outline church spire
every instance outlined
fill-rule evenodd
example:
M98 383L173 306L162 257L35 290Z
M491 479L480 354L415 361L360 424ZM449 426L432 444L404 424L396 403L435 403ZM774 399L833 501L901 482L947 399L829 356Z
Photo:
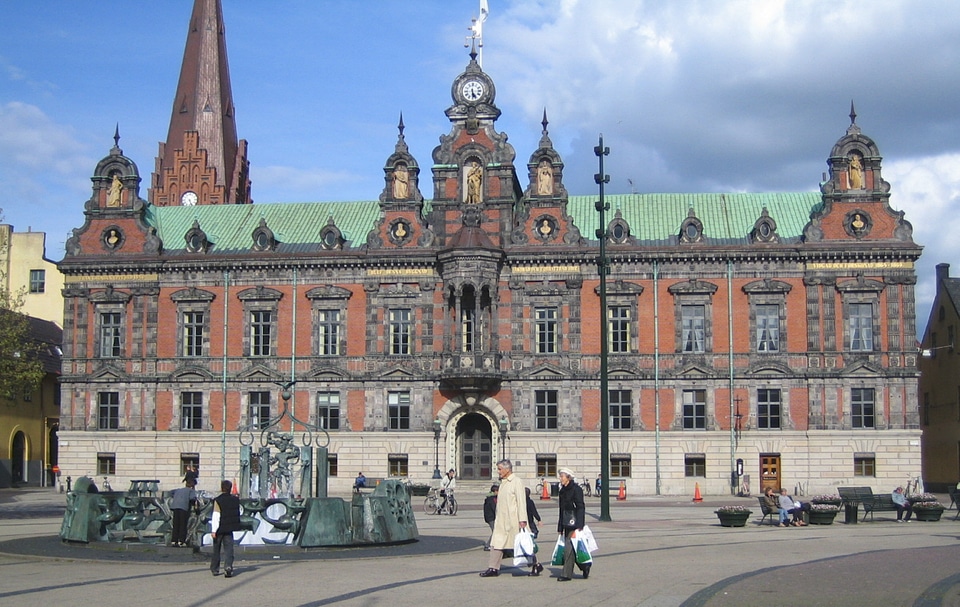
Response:
M181 204L184 193L193 192L188 198L199 204L250 203L246 141L238 139L226 47L221 0L194 0L184 53L166 141L161 143L150 193L151 202L163 206ZM199 162L202 172L182 171L179 167L187 161L194 165Z

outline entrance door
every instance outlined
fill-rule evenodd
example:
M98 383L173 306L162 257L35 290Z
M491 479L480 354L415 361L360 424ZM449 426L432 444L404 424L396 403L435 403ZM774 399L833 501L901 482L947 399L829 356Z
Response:
M492 444L490 423L482 416L478 414L468 414L461 419L458 425L459 478L466 480L488 480L492 478L492 459L491 454Z
M773 488L774 492L779 492L781 485L781 478L780 474L781 466L781 461L780 454L760 454L760 469L761 485L760 489L761 493L765 492L767 486Z
M18 431L14 436L11 457L11 479L13 483L18 483L26 480L24 466L26 445L25 436L23 432Z

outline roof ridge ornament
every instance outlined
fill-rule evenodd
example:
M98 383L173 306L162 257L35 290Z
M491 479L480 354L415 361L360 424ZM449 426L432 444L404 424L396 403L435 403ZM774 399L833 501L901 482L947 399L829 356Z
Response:
M850 135L857 134L861 133L861 129L855 122L857 115L855 111L854 102L855 101L851 100L851 107L849 117L850 117L851 123L847 130L847 134Z

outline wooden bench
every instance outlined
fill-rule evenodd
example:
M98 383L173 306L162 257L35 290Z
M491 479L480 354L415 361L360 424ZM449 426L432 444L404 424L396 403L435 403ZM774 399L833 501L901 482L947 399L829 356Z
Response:
M779 525L779 508L769 508L765 500L764 496L757 496L763 516L761 519L759 524L763 524L764 519L768 516L770 516L770 525Z

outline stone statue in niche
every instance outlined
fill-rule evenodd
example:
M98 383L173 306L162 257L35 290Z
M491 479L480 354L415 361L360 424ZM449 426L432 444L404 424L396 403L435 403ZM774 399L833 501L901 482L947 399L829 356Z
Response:
M114 228L110 228L107 233L104 240L107 245L111 248L115 248L119 243L121 239L121 236L118 230Z
M548 196L553 194L553 170L548 160L542 160L539 164L537 172L537 194L540 195Z
M465 202L469 204L478 204L482 202L483 170L478 161L474 160L468 165L466 173L466 195Z
M114 174L112 180L108 193L106 205L108 207L120 207L121 203L122 183L119 178L118 175Z
M857 154L852 154L850 158L849 173L850 189L863 189L863 167L861 157Z
M408 198L409 194L409 173L405 164L398 164L394 170L393 179L393 195L395 199L404 200Z

